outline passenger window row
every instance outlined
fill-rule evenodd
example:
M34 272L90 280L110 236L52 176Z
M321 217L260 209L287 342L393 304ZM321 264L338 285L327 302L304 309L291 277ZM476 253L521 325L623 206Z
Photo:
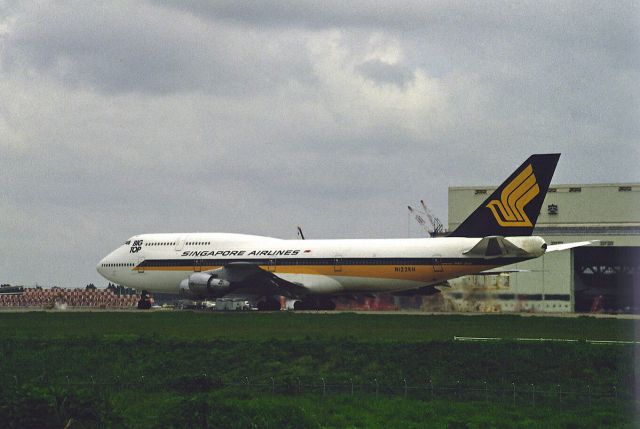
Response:
M146 245L144 246L175 246L177 242L148 242L144 244ZM186 242L185 245L194 246L209 245L212 243L210 242Z

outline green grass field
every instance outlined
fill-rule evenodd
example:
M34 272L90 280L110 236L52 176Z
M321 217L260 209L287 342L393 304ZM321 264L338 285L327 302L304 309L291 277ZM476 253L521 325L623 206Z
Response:
M160 340L200 340L223 339L246 341L317 339L341 339L348 338L365 342L410 342L451 340L455 336L467 336L513 338L517 337L604 340L634 340L634 327L640 327L640 320L583 317L573 318L551 317L525 317L510 315L488 315L472 316L438 315L431 316L394 314L376 315L345 313L321 314L280 312L276 313L164 312L28 312L24 313L0 313L0 338L59 339L87 338L122 339L144 337L156 337Z
M6 427L62 427L73 417L75 427L528 427L634 427L634 382L640 375L636 364L638 346L590 344L585 342L551 343L513 342L509 338L557 338L587 340L633 340L639 323L634 320L503 316L448 316L279 313L105 312L34 312L26 313L0 313L0 419ZM502 337L507 340L492 342L452 342L454 336ZM31 409L39 409L43 420L35 422Z

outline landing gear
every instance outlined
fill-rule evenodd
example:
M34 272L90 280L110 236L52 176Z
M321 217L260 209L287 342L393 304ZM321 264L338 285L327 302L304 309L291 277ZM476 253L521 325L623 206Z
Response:
M327 310L332 311L336 309L336 305L335 302L329 299L324 299L326 300L321 301L321 306L320 310Z
M336 304L331 300L327 298L308 298L301 301L296 301L294 304L294 310L327 310L331 311L336 309Z
M141 297L137 304L137 308L140 309L150 309L152 306L151 297L148 292L149 291L143 290L141 293Z
M266 297L265 300L258 302L257 307L258 311L279 311L281 308L280 301L270 297Z

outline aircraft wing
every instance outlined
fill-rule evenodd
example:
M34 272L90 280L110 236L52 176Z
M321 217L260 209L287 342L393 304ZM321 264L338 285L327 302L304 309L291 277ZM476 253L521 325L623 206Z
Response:
M589 241L576 242L570 243L566 243L553 245L549 245L546 250L546 253L557 251L567 250L572 248L591 245L594 244L599 243L600 240L591 240Z
M308 292L306 288L295 283L290 282L279 277L274 273L264 270L257 263L243 262L232 262L218 269L207 272L211 274L217 274L219 278L226 280L231 284L231 288L234 292L247 291L258 291L261 293L273 295L281 295L292 298L297 298L305 296Z

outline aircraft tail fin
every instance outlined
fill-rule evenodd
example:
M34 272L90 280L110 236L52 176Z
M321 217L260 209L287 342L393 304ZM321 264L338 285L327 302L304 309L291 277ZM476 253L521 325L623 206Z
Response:
M536 154L531 156L517 169L467 218L448 236L455 237L519 236L531 236L536 223L540 210L558 161L561 154Z

